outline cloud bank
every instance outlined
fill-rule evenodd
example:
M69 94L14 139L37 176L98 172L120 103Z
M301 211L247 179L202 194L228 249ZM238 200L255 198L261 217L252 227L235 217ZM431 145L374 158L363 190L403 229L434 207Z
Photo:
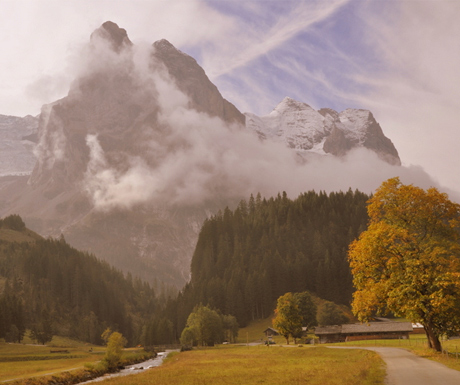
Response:
M0 16L0 40L3 50L0 60L2 83L0 91L0 113L15 115L37 114L41 106L65 96L71 81L78 72L73 66L75 48L88 39L91 32L107 20L112 20L127 30L132 41L138 45L166 38L179 48L197 59L225 97L242 110L265 115L286 96L308 103L315 108L328 107L340 110L350 107L370 109L398 150L407 169L420 169L410 165L421 165L442 185L460 191L460 175L456 167L460 100L458 84L460 60L458 47L460 3L446 0L428 1L347 1L343 0L267 1L234 1L216 0L158 1L91 0L67 1L49 0L42 2L31 0L17 0L4 2ZM291 178L303 178L291 171ZM340 170L341 164L330 166Z

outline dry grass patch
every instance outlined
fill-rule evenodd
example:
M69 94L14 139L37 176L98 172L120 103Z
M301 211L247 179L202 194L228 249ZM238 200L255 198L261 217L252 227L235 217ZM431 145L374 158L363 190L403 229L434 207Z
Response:
M201 349L177 354L168 359L162 366L138 375L112 379L105 382L106 385L141 385L145 384L168 385L184 385L207 384L217 385L228 384L242 384L246 385L257 384L277 385L281 384L344 385L360 384L358 385L382 384L385 374L383 362L375 352L361 350L345 351L319 347L313 348L262 346L249 347L237 346L222 346L217 348Z

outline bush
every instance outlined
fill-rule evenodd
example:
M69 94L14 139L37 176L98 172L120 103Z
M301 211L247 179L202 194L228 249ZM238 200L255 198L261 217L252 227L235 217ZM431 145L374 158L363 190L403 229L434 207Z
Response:
M121 333L117 332L113 332L108 339L107 348L104 360L107 364L109 369L115 369L119 367L121 363L121 358L123 349L126 343L126 339L122 335Z

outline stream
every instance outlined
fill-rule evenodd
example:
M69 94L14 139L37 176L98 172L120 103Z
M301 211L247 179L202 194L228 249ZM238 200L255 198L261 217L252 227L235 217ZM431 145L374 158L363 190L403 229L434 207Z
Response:
M107 379L124 376L138 374L143 372L149 369L160 366L165 358L166 358L168 354L177 350L167 350L164 352L160 352L156 357L143 362L127 366L123 369L118 372L105 374L106 375L84 382L83 382L78 385L86 384L103 381Z

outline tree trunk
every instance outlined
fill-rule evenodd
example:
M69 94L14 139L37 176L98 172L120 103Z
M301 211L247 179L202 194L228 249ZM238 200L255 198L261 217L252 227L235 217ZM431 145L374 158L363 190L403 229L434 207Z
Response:
M427 331L425 327L425 333L427 338L427 342L428 348L432 348L432 345Z
M441 344L439 339L437 335L434 332L430 324L429 323L426 325L424 325L425 332L427 336L428 340L428 344L429 348L431 348L439 352L443 351L442 350Z

